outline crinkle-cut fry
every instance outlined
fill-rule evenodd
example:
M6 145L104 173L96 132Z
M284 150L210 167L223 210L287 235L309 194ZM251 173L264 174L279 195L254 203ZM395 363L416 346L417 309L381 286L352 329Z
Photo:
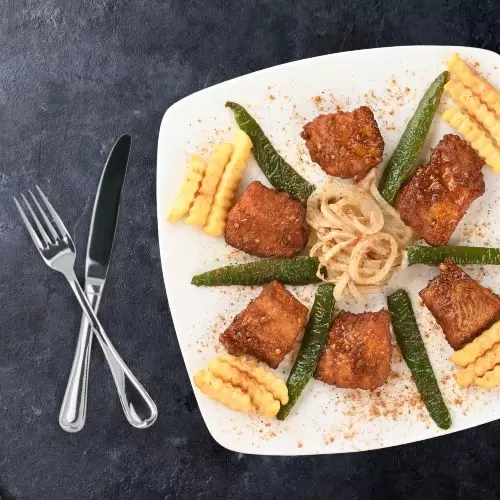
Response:
M489 350L483 355L479 357L465 368L459 371L456 375L456 381L460 387L466 387L473 383L475 379L484 375L488 371L493 369L495 365L500 364L500 344L496 344L493 348Z
M207 223L204 230L206 234L214 236L219 236L223 234L225 228L228 212L231 207L244 171L247 165L252 146L251 138L239 128L236 133L233 152L229 161L222 175L208 218Z
M233 150L232 144L221 144L216 146L208 159L206 171L198 193L189 211L188 216L184 222L197 226L203 227L206 223L221 176Z
M265 386L259 384L251 377L237 368L224 361L219 358L214 358L209 363L209 370L212 374L238 388L249 395L251 400L257 411L257 413L264 417L270 417L274 416L278 413L280 406L279 401L275 400L272 393L268 392Z
M500 150L475 121L467 115L463 113L457 108L447 108L441 117L450 124L454 128L465 137L465 138L483 159L487 165L491 167L496 172L500 172Z
M277 376L272 372L267 370L262 366L260 366L254 361L244 357L245 356L238 357L227 354L220 357L220 359L235 367L252 377L255 381L264 386L272 394L275 399L279 400L282 404L286 404L289 398L288 393L288 389L284 380Z
M482 376L475 379L474 382L477 385L484 388L489 388L494 387L500 385L500 365L497 365L491 370L487 372Z
M239 388L235 387L219 378L207 370L202 370L195 374L194 379L195 384L204 394L236 411L244 412L248 413L257 411L249 395L245 393Z
M459 350L454 353L450 358L451 361L460 366L464 367L474 362L477 358L481 356L494 346L495 344L500 343L500 321L499 321L486 330L479 336Z
M180 189L175 199L171 210L168 219L170 222L174 222L187 215L198 191L206 168L206 164L203 158L197 155L192 155L188 161L188 168L186 176Z
M473 94L471 90L464 86L462 82L457 78L453 78L448 81L444 88L451 96L455 102L459 105L479 122L497 143L500 146L500 118L483 103L480 100L477 96Z
M448 61L447 65L449 70L453 73L483 102L500 116L500 93L488 82L483 78L463 60L459 57L458 53L454 53Z

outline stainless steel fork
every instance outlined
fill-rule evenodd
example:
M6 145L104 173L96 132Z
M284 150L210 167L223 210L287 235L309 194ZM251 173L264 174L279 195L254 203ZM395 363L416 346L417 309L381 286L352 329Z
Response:
M139 428L146 428L153 424L157 417L157 409L154 402L121 358L109 339L94 312L92 307L80 285L74 272L74 264L76 256L75 246L69 233L55 210L40 188L36 186L45 209L32 192L29 193L36 207L35 210L26 197L22 194L22 199L34 223L30 222L29 218L16 198L14 200L24 222L35 245L46 264L53 269L62 273L68 281L91 325L104 353L111 370L114 381L118 390L120 401L127 419L132 426Z

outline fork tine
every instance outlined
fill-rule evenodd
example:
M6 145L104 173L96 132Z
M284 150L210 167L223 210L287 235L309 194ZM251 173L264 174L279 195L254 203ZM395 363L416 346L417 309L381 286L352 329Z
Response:
M35 245L39 250L43 247L43 245L33 227L29 221L24 211L16 198L14 196L14 201L20 213L22 219Z
M42 237L46 245L47 244L51 241L45 229L41 223L24 194L21 194L22 198L30 213L35 223L39 233Z
M70 237L69 233L62 221L53 207L41 189L37 184L36 186L38 191L51 215L53 220L56 224L62 235Z
M45 211L42 208L36 197L34 195L30 189L29 193L34 201L39 211L42 216L45 223L53 237L53 241L56 242L59 238L60 237L51 221L50 220L47 216Z

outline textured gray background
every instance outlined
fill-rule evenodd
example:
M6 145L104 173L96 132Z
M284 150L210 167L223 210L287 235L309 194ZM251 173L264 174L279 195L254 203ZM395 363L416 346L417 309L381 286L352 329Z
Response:
M350 2L268 0L264 1L225 1L0 0L0 496L6 499L211 498L235 497L288 498L302 497L349 498L498 498L500 491L500 422L426 442L364 454L303 458L273 458L245 456L223 450L210 437L199 414L180 355L162 283L155 216L155 160L157 135L163 111L179 98L220 81L283 62L343 50L398 44L464 44L499 51L499 0L481 2L416 0L354 0ZM147 432L133 430L124 419L101 353L96 348L91 371L88 424L79 435L66 435L57 426L57 416L72 357L80 315L77 305L61 277L48 270L32 247L14 209L11 197L38 182L52 199L75 236L77 247L84 250L93 197L104 160L113 141L125 131L133 135L133 146L117 234L116 249L100 316L105 325L112 325L112 335L120 351L158 403L160 420ZM81 272L84 252L80 251L78 263Z

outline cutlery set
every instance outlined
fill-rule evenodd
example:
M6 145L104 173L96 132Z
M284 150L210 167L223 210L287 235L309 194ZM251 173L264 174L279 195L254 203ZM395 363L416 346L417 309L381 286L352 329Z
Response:
M85 270L85 281L83 289L74 272L76 253L75 245L63 222L41 189L36 185L36 194L29 190L29 199L23 193L20 200L14 199L23 221L38 251L48 266L64 275L77 298L83 312L75 354L59 417L59 423L62 429L68 432L77 432L83 428L86 419L88 376L93 335L97 338L110 368L124 413L129 423L136 428L146 428L152 425L157 417L157 408L152 399L119 355L97 317L97 313L104 286L112 252L115 229L118 216L121 193L127 166L131 142L130 136L124 134L115 144L107 160L99 184L94 205L88 241Z

